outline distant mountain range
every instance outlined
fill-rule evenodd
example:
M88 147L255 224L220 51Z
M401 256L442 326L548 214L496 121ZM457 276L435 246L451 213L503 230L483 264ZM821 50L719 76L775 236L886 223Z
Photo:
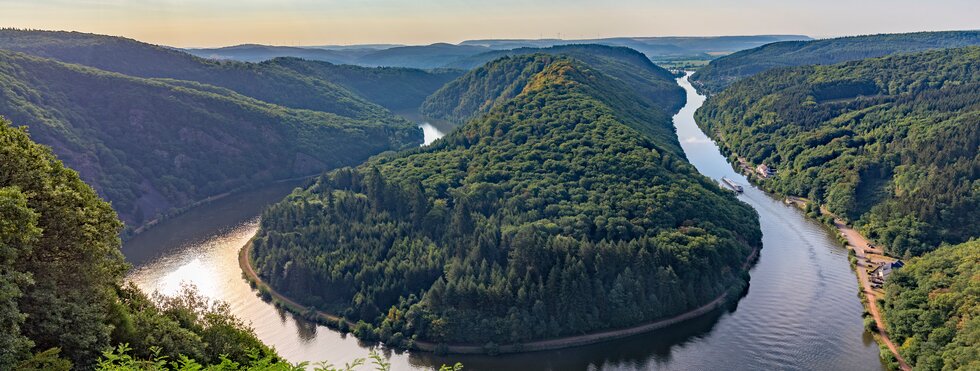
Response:
M185 49L188 53L204 58L258 62L280 57L294 57L340 64L349 64L372 67L380 66L421 68L426 69L457 66L462 60L481 54L519 48L545 48L559 45L578 44L593 44L630 47L643 53L653 60L664 59L710 59L717 56L774 42L786 41L811 40L805 35L759 35L755 36L680 37L627 37L574 40L552 39L501 39L469 40L456 44L441 43L419 46L380 44L341 46L309 46L301 47L260 45L250 44L216 48L197 48Z

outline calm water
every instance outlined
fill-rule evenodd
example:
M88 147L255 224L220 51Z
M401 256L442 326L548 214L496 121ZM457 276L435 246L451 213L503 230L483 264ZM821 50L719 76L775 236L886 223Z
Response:
M444 132L432 124L428 122L424 122L419 125L422 129L424 138L422 146L425 146L430 144L437 139L438 139L445 135L445 132Z
M413 122L417 122L419 126L423 131L423 142L422 146L426 146L430 144L452 130L455 126L450 122L423 116L416 110L402 110L394 112L395 114Z
M688 91L688 104L674 117L679 139L690 161L706 176L716 179L726 176L746 185L741 199L759 211L764 245L758 264L751 270L751 284L744 297L737 304L691 321L643 335L579 348L494 357L484 356L456 356L438 357L428 353L393 352L378 348L391 360L394 370L430 369L444 363L463 362L468 370L761 370L882 370L875 342L863 331L857 283L848 265L846 251L839 247L829 233L797 211L751 186L721 157L716 146L695 125L692 114L704 102L684 79L677 80ZM174 292L183 283L195 284L203 294L229 303L234 313L252 324L260 338L277 349L286 358L293 361L328 361L339 365L367 355L374 347L324 327L309 324L258 299L241 277L236 258L237 251L255 233L261 208L287 194L296 185L281 185L228 198L164 223L128 242L123 251L137 267L128 277L146 291ZM444 131L423 129L427 142Z

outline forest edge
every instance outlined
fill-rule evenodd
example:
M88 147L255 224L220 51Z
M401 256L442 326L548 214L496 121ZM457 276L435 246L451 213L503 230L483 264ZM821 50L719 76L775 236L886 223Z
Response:
M416 339L410 349L453 354L481 354L518 353L562 349L587 345L624 338L649 332L705 315L729 302L729 291L726 291L708 303L679 315L646 323L631 327L609 330L587 334L561 337L514 344L503 344L492 350L485 346L475 345L433 343ZM250 239L240 251L238 259L245 279L258 292L267 291L274 302L279 304L285 309L299 315L312 314L308 308L278 292L259 278L252 266L250 255L252 240ZM335 315L315 309L315 318L319 323L336 324L343 320L349 328L353 328L355 323ZM742 274L738 277L746 277L749 270L757 260L760 248L755 248L742 265Z

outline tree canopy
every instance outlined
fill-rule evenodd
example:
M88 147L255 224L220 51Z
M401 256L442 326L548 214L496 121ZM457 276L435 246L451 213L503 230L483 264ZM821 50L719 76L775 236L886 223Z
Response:
M423 115L460 124L489 110L498 103L511 99L522 91L533 74L540 72L541 64L526 64L523 57L532 54L546 54L558 56L568 56L587 63L590 67L598 69L607 77L618 79L638 97L644 99L664 112L673 113L683 105L686 97L682 88L677 85L672 74L651 62L645 55L629 48L598 45L563 45L546 48L525 48L493 52L474 62L479 64L461 66L470 69L477 68L461 78L446 85L426 99L420 110ZM506 57L514 57L510 63L484 63ZM525 69L512 68L518 64Z
M535 54L497 60L484 70L503 69L501 75L527 75L524 87L430 146L395 154L379 156L358 167L337 170L318 178L309 188L298 191L265 212L250 253L259 277L290 297L306 305L345 316L359 324L353 329L356 336L383 340L394 346L411 347L413 340L490 346L623 327L682 313L705 304L728 291L745 287L744 264L761 239L756 213L685 162L668 115L625 84L586 63L569 57Z
M193 56L180 50L149 44L126 38L75 32L0 29L0 49L8 50L141 78L162 78L191 81L227 89L248 97L288 108L315 110L357 119L391 119L391 113L377 105L331 81L299 73L276 63L253 63L210 60Z
M0 369L93 369L106 350L127 343L132 355L143 358L159 357L186 358L202 364L217 364L227 359L245 366L258 359L270 362L279 362L275 352L259 342L250 329L229 314L226 306L209 302L189 290L176 297L148 297L134 287L123 285L123 276L128 268L119 249L121 224L108 203L100 199L94 190L81 181L76 172L63 166L47 148L32 142L24 130L12 127L8 121L0 121L0 323L4 324L0 337Z
M721 92L724 88L736 81L775 68L807 65L830 64L903 53L909 53L937 49L980 45L980 31L944 31L854 36L806 41L789 41L777 42L738 52L714 60L699 70L690 78L701 91L713 94Z
M350 65L339 65L316 61L311 61L295 58L276 58L265 64L284 67L306 77L328 81L345 88L372 102L394 111L410 111L414 113L422 104L425 99L446 84L462 75L463 71L452 69L442 69L430 71L410 68L392 67L379 67L373 68Z
M885 298L884 315L889 335L900 346L899 351L906 360L918 370L963 370L980 368L980 278L980 240L973 240L962 244L942 247L910 262L892 274L885 285L887 294Z
M696 114L698 124L728 152L744 157L753 164L766 164L777 169L776 175L763 181L764 186L783 194L805 196L827 206L832 212L855 223L870 238L885 246L888 252L899 256L920 254L944 243L959 243L980 235L980 97L980 47L968 47L865 60L828 66L812 66L775 70L735 83L722 93L712 96Z
M8 118L28 127L37 141L50 146L109 201L129 226L135 227L162 213L187 206L199 200L253 184L313 174L327 169L356 164L379 152L416 145L421 142L421 131L408 121L395 118L352 118L326 112L291 109L250 98L226 89L188 81L137 78L7 51L0 51L0 111Z

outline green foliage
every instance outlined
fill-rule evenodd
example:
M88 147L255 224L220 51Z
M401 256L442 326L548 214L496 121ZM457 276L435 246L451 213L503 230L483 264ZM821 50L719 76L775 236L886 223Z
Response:
M980 48L973 47L880 58L829 66L801 67L771 71L739 82L711 98L696 114L697 122L727 150L746 158L753 163L777 167L777 175L765 181L767 187L779 193L805 196L827 206L833 213L852 221L872 239L884 245L888 252L899 256L921 254L944 242L959 243L980 234L980 94Z
M734 53L714 60L693 75L692 80L698 88L713 94L720 92L729 85L739 80L771 69L794 66L837 63L902 53L908 53L936 49L980 45L980 31L949 31L945 32L927 32L857 36L807 41L788 41L772 43L759 47Z
M26 316L18 311L18 300L22 298L21 287L31 283L31 275L16 268L19 256L28 254L42 232L37 226L38 214L28 206L26 195L20 191L19 187L0 187L0 325L7 330L0 333L0 369L9 369L32 348L33 343L19 332Z
M876 322L874 318L870 316L866 316L863 320L864 327L867 331L875 333L878 332L878 328Z
M460 371L464 368L462 364L458 362L451 366L447 365L442 365L439 370L440 371Z
M121 226L109 204L99 199L95 192L81 181L75 172L64 167L47 149L32 142L24 131L13 128L5 121L0 121L0 198L2 216L0 227L4 233L0 240L2 255L2 314L5 325L2 341L13 346L4 350L0 361L7 365L26 358L30 342L37 349L61 348L63 356L77 365L90 364L103 348L109 345L111 327L108 323L108 310L114 300L113 291L127 268L119 249L118 232Z
M112 314L114 343L125 343L132 347L132 356L150 359L160 357L175 359L185 357L204 364L218 364L225 358L241 363L247 363L254 353L261 357L277 357L275 352L260 342L246 324L231 315L226 303L212 302L197 294L193 288L185 287L176 296L170 297L156 295L150 299L132 285L119 290L119 300Z
M883 309L889 335L899 346L899 352L916 370L963 370L980 368L980 278L980 240L972 240L963 244L942 247L921 257L913 259L905 266L892 273L885 285L886 294Z
M132 344L135 356L151 359L161 357L209 365L230 362L249 366L254 355L275 361L277 354L260 342L249 328L229 314L226 305L211 303L188 290L173 298L162 297L148 298L133 286L122 287L123 276L128 267L120 253L118 233L121 226L109 204L99 199L94 190L82 182L74 171L64 167L47 148L32 142L24 130L11 127L7 121L0 121L0 307L0 318L5 329L0 335L0 369L48 370L91 369L107 348L120 343Z
M263 213L261 229L253 243L252 260L261 278L294 299L358 322L353 331L358 337L395 343L399 339L484 345L492 352L498 345L633 325L677 314L702 305L743 282L743 262L761 241L755 212L699 173L684 159L667 115L622 83L579 61L546 55L502 59L484 70L514 68L501 74L530 74L519 95L499 103L433 145L392 155L380 156L355 169L344 168L318 178L310 188L295 192Z
M22 371L70 371L72 368L72 363L69 361L60 357L60 348L52 348L38 353L16 365L15 369Z
M464 66L470 68L482 66L468 73L462 78L448 84L427 99L420 109L423 115L461 124L520 94L532 76L540 71L547 62L531 54L545 54L571 57L584 62L605 75L619 80L637 96L644 98L652 105L665 112L674 112L684 105L685 97L683 90L675 83L674 78L669 72L655 65L641 53L629 48L598 45L565 45L546 48L525 48L496 52L484 55L479 64ZM489 64L482 64L500 58L505 59ZM538 63L527 63L533 59Z
M312 365L306 362L294 364L276 359L268 355L263 355L255 351L249 351L249 361L243 364L221 356L220 363L205 365L183 356L174 359L156 354L145 358L135 356L131 354L132 349L126 343L115 348L105 351L96 369L100 371L166 370L183 371L233 371L238 370L247 371L301 371L309 369L315 371L355 371L365 364L365 359L359 358L339 368L325 362ZM391 364L378 353L372 351L370 355L372 370L381 371L391 371ZM463 364L457 363L452 366L442 365L439 371L463 371Z
M276 359L269 355L261 356L257 351L249 351L249 364L242 364L223 356L220 357L220 363L204 365L193 359L183 355L178 355L175 359L159 354L159 348L150 349L152 354L149 358L141 358L131 354L132 348L127 344L121 344L115 348L104 351L95 369L102 371L121 371L150 370L156 371L169 370L194 371L205 370L267 370L300 371L305 369L305 364L294 365ZM317 368L317 370L333 371L335 369L323 368Z
M443 70L426 71L418 69L387 67L372 68L347 65L337 65L324 62L311 61L295 58L277 58L264 64L284 67L305 77L318 79L336 84L352 91L372 102L394 111L417 110L428 96L452 80L462 75L462 71L442 69Z
M185 81L140 79L0 50L0 109L7 117L27 126L39 142L49 145L107 198L130 226L137 226L157 215L209 197L253 184L308 175L327 169L359 163L373 154L418 143L422 134L412 123L397 119L355 119L322 112L289 109L248 98L225 89Z
M497 105L512 99L521 93L532 77L539 73L557 57L541 58L534 56L524 56L515 58L506 57L496 62L483 66L448 84L426 99L420 110L423 115L456 123L461 124L479 115L484 114Z
M456 45L444 43L435 43L428 45L406 46L399 46L371 52L357 58L355 64L366 66L393 66L428 69L441 68L453 61L489 51L490 49L482 46L466 45Z
M75 32L0 29L0 49L18 52L142 78L164 78L198 82L231 90L248 97L290 108L305 109L331 113L350 118L376 120L390 118L390 114L380 106L370 103L353 93L330 82L306 76L273 63L256 64L230 61L216 61L199 58L175 49L148 44L125 38Z

